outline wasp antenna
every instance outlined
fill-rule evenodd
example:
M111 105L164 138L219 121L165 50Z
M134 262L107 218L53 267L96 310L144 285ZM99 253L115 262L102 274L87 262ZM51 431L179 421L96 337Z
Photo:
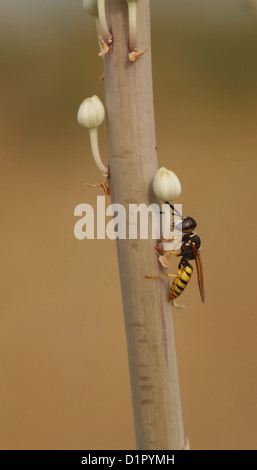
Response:
M168 205L174 210L174 208L172 204L170 202L166 201L164 202Z
M173 211L177 213L178 216L182 218L181 214L177 211L171 203L167 201L164 202L169 205Z

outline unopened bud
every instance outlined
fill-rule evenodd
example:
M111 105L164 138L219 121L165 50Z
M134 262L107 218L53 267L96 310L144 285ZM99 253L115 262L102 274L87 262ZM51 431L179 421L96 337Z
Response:
M171 202L180 196L181 192L181 185L179 180L175 173L163 167L162 166L155 174L153 181L153 190L156 196L162 201Z
M90 98L85 99L80 106L78 111L77 118L80 125L88 128L89 130L92 153L96 164L99 169L104 176L108 176L109 172L102 162L99 150L98 141L98 127L103 121L105 117L105 110L103 105L100 99L95 95Z
M89 128L95 128L99 126L104 120L105 116L105 112L104 107L101 101L95 94L94 96L85 99L80 106L78 111L77 118L80 125Z

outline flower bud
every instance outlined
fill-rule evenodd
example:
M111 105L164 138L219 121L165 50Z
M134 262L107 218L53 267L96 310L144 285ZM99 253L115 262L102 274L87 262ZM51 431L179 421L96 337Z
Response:
M98 16L98 9L97 0L83 0L83 6L86 11L93 16Z
M105 112L104 107L101 101L95 94L94 96L85 99L80 106L78 111L77 118L79 124L88 128L95 128L99 126L104 120L105 116Z
M162 201L172 202L172 201L180 196L181 192L181 185L179 180L175 173L163 167L162 166L155 174L153 181L153 190L156 196Z
M101 172L104 176L108 176L110 171L106 168L102 162L99 150L98 141L98 127L103 121L105 117L105 112L104 107L100 99L95 95L91 97L84 100L80 106L78 111L77 118L79 124L88 128L90 137L91 146L93 157L97 166Z

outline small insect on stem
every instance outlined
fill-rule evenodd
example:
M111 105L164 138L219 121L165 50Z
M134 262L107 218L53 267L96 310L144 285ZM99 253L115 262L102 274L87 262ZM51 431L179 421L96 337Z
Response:
M195 260L197 270L199 290L202 302L204 302L205 298L202 265L200 254L201 241L199 236L195 233L193 231L197 225L195 220L191 217L185 217L180 216L180 219L175 223L176 229L181 230L183 234L181 247L180 248L180 252L175 252L176 255L181 257L178 267L178 271L177 275L163 274L165 275L146 276L147 278L168 277L175 277L169 293L169 300L174 301L178 296L182 294L191 278L193 268L189 261ZM166 202L174 212L175 210L172 204L167 201ZM161 250L172 254L175 250Z

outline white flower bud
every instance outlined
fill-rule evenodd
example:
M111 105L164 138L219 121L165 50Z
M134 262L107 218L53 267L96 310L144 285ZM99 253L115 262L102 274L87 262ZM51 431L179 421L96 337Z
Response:
M172 202L172 201L180 196L181 192L181 185L179 180L175 173L163 167L162 166L155 174L153 181L153 190L156 196L162 201Z
M77 119L80 125L89 128L95 128L99 126L104 120L105 116L105 112L104 107L99 97L95 95L91 97L84 100L80 106L77 115Z
M98 16L98 9L97 0L83 0L83 6L86 11L93 16Z
M99 169L103 175L107 177L109 174L109 172L102 162L99 150L98 143L98 127L103 121L105 117L105 110L103 105L100 99L95 95L90 98L85 99L80 106L78 111L77 118L78 121L81 126L86 126L89 130L90 138L92 153L96 164Z

